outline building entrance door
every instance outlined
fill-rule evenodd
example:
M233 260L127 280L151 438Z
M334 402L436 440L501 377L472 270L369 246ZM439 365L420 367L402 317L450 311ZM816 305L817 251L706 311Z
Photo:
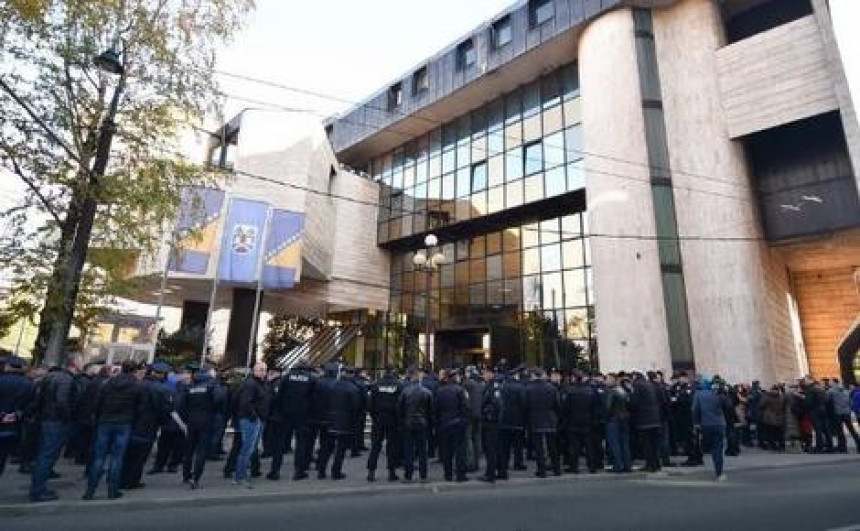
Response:
M474 328L451 330L438 330L435 336L438 356L436 360L436 368L464 367L470 365L478 365L488 360L490 352L490 328L483 327L481 328Z

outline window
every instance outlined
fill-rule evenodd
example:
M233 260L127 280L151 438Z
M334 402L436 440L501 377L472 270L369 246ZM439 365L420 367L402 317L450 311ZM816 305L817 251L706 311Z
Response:
M540 140L524 147L525 167L525 174L530 175L544 170L544 165L542 143Z
M457 70L465 70L475 65L477 58L477 53L473 39L468 39L457 46Z
M529 20L530 28L534 29L548 21L554 17L554 4L553 0L531 0L529 3Z
M400 106L403 102L403 98L402 83L398 83L389 87L388 96L388 109L392 110Z
M492 41L494 49L499 49L508 44L512 41L512 29L510 16L508 15L494 22L492 26Z
M417 95L429 90L429 77L427 67L420 67L413 75L412 82L412 91L413 95Z
M487 188L487 166L485 162L482 162L477 164L472 165L471 174L471 192L478 192Z

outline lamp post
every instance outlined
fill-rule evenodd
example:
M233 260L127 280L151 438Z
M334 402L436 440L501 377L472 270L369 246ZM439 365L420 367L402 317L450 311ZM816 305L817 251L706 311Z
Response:
M425 353L429 362L431 343L430 336L432 328L431 323L430 299L432 287L432 276L445 261L444 255L437 249L438 243L438 238L433 234L428 234L424 240L425 247L415 252L412 260L415 270L424 272L426 276L425 311Z
M71 209L77 201L80 215L71 245L65 269L61 275L57 294L60 300L59 312L51 324L44 355L45 361L52 364L58 363L65 354L65 345L70 330L82 272L86 258L98 205L100 180L106 171L113 138L116 131L115 119L126 80L126 71L121 59L122 52L118 50L116 44L122 40L117 38L116 43L108 50L93 59L93 64L102 71L119 77L106 113L100 126L96 140L95 158L92 167L88 172L88 183L82 193L84 197L73 197Z

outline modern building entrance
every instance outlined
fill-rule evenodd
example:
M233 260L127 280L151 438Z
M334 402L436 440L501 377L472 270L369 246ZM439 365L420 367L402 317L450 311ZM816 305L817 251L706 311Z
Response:
M438 330L435 337L437 348L436 365L440 367L464 367L470 365L488 364L491 360L491 340L490 329L486 327Z

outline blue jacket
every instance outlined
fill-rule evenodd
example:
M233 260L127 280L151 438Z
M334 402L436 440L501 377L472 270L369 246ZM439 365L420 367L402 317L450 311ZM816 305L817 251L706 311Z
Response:
M731 403L728 396L716 393L715 391L709 389L700 391L694 396L692 413L694 425L705 426L726 426L726 413L731 410Z

